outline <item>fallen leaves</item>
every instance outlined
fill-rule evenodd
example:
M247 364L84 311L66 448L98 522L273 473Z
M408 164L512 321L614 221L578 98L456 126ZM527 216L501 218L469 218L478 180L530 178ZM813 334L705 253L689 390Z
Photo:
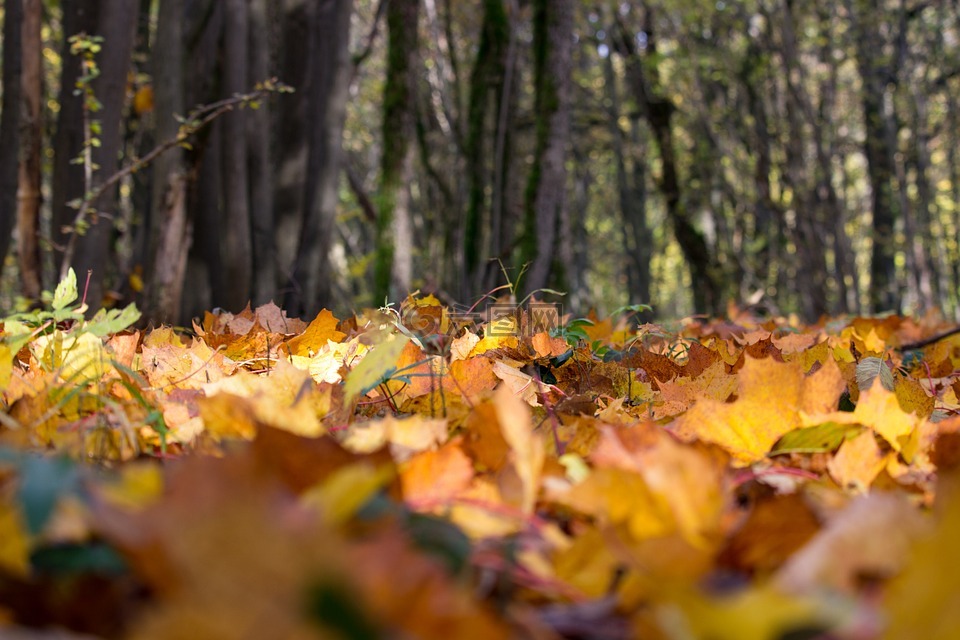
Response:
M896 348L941 329L900 317L840 319L809 328L783 320L759 323L733 308L732 321L688 321L679 332L597 318L574 321L575 332L516 311L470 326L428 295L340 321L326 309L305 324L271 304L237 313L206 314L191 336L165 328L108 335L79 326L37 331L11 320L0 341L0 381L5 381L0 429L0 619L22 625L50 624L109 637L555 637L591 631L617 636L772 639L809 629L843 639L887 637L951 637L954 581L941 570L956 534L957 493L937 480L957 465L960 343L935 343L912 355Z

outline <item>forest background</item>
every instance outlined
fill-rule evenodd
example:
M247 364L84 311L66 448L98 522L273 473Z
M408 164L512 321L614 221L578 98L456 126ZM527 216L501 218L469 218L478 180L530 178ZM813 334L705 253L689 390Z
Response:
M77 270L92 308L135 301L149 319L179 324L214 306L233 311L273 299L293 316L382 304L417 289L468 305L509 279L525 292L546 288L567 293L562 303L570 309L607 311L626 302L649 302L660 317L721 313L730 299L814 321L823 314L942 311L948 318L960 318L960 4L954 0L635 0L630 2L570 0L5 0L3 7L2 113L0 117L0 255L3 266L2 306L8 309L53 287L67 262ZM144 167L137 162L179 135L184 139Z

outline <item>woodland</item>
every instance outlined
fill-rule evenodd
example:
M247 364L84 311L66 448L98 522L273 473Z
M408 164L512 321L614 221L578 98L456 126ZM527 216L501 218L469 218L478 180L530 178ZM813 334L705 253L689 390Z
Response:
M960 2L949 0L4 0L0 17L0 638L422 638L855 640L957 637L960 509Z

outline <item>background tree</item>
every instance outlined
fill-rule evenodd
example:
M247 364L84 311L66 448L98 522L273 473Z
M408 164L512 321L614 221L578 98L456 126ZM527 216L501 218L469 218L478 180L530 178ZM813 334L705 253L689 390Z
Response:
M137 295L152 320L183 323L209 309L278 300L294 314L311 315L325 305L341 311L400 298L413 288L468 305L492 290L527 267L524 288L561 288L572 313L646 300L663 316L723 312L731 300L769 313L797 313L806 318L864 310L960 313L960 99L960 7L920 0L752 0L730 3L685 0L520 2L516 0L282 0L158 0L43 3L21 0L26 15L38 16L29 31L15 1L5 8L3 102L0 127L5 157L3 181L20 191L17 244L0 285L0 302L53 285L76 211L66 204L146 154L180 127L177 117L202 104L220 104L276 75L297 91L260 100L259 109L235 109L147 167L123 176L95 202L95 225L75 243L74 266L94 270L88 302L114 304ZM80 32L105 39L95 61L101 74L76 95L81 61L69 52L69 37ZM15 218L9 185L0 204L7 240ZM93 137L101 144L86 167L71 164ZM91 93L104 109L83 114ZM103 129L95 137L83 131L95 118Z
M563 282L562 266L558 259L558 243L561 238L561 225L566 224L566 167L570 129L570 114L573 32L573 0L535 0L533 8L534 41L533 46L535 93L534 101L535 151L527 187L524 237L521 258L530 265L523 284L527 291L539 290L554 282Z

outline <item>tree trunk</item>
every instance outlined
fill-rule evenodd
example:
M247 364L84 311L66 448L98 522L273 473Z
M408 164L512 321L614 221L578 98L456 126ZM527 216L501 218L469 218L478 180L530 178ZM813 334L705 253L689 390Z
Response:
M795 220L795 239L800 265L797 281L804 316L811 322L827 312L826 288L827 272L824 246L827 235L826 226L820 215L821 209L816 201L817 185L811 184L806 162L806 146L808 137L804 125L805 114L811 110L805 101L791 0L785 0L779 17L782 45L781 49L788 92L786 99L786 115L789 138L786 149L788 171L784 177L792 192L792 204Z
M19 185L17 190L18 258L20 271L21 293L25 298L39 300L42 290L42 262L39 242L42 193L42 142L43 118L42 108L43 90L42 46L42 0L25 0L24 5L22 39L22 91L23 105L20 141Z
M526 291L536 291L554 283L563 286L564 278L561 267L555 263L561 220L566 214L566 162L570 137L570 107L572 78L573 0L534 0L534 57L536 146L527 188L523 256L530 266L523 285Z
M65 0L61 3L64 39L61 54L61 73L60 92L58 102L60 109L57 115L57 127L53 142L54 162L52 185L52 223L51 234L55 248L54 263L59 270L70 234L65 228L73 224L77 211L66 203L83 196L84 180L83 169L72 162L83 149L83 97L75 93L76 84L79 77L80 63L70 50L69 37L82 32L91 34L96 31L99 3L90 3L79 0ZM86 275L81 273L77 277L83 280Z
M633 158L634 173L628 172L623 132L619 124L621 109L619 93L612 57L608 54L604 60L604 76L607 95L607 115L617 179L617 189L623 226L623 241L628 289L628 303L649 302L651 286L650 262L651 256L651 238L647 222L644 157Z
M96 32L104 38L104 54L98 57L100 75L93 83L93 90L102 107L101 111L90 115L91 119L99 120L101 129L99 146L94 147L92 157L96 168L93 178L94 188L119 170L119 157L122 146L122 121L128 83L128 76L140 4L126 0L101 0ZM72 266L82 280L88 271L92 272L87 293L87 302L94 311L102 304L108 269L113 262L111 241L113 233L113 221L116 217L118 206L118 188L110 188L93 205L97 212L90 220L91 225L84 236L78 238Z
M286 295L285 306L290 313L314 315L321 307L333 306L333 278L329 256L334 236L342 153L342 137L352 66L349 54L350 26L353 0L336 0L317 5L310 21L309 56L307 65L307 135L308 145L307 178L304 182L302 223L291 285Z
M487 256L491 253L485 249L490 243L492 201L488 196L494 172L488 159L494 151L490 132L497 129L496 121L491 127L490 114L497 115L503 92L506 66L506 55L510 38L509 20L503 0L485 0L483 22L480 29L480 40L470 82L467 137L465 147L468 178L468 200L463 232L464 275L460 292L461 299L470 299L478 294Z
M223 116L223 154L222 158L224 221L222 248L225 282L223 298L226 307L233 312L240 311L251 299L252 266L251 225L249 190L249 176L247 168L246 120L248 115L247 110L239 109ZM223 38L224 42L223 77L223 95L227 97L249 91L248 56L248 13L247 0L224 0Z
M722 292L723 282L719 267L710 252L703 234L695 227L684 204L676 156L672 119L675 106L663 95L657 66L650 66L649 73L637 52L634 37L620 24L621 36L618 45L626 58L628 77L638 104L652 130L661 161L661 174L658 185L666 203L667 213L678 244L689 266L693 282L693 300L695 312L711 314L719 312L723 296ZM657 53L652 10L647 8L643 28L647 35L647 55L655 61Z
M187 214L193 228L194 238L188 257L188 280L192 285L184 288L182 300L182 315L190 318L216 306L226 306L225 295L226 288L221 246L224 216L222 199L223 187L222 183L223 119L217 119L206 130L199 132L197 141L188 152L188 174L197 176L188 183L187 202ZM219 71L224 6L221 0L186 0L185 55L190 62L185 67L185 105L194 105L212 102L223 95L222 75Z
M268 302L276 296L277 278L277 258L274 239L275 227L272 186L273 182L273 163L270 144L271 130L271 115L274 99L262 101L258 109L247 112L248 166L250 182L251 236L253 277L253 301L258 305ZM269 31L267 0L249 0L250 21L249 36L249 56L250 84L267 80L270 76L270 50L267 35Z
M9 247L9 241L16 224L18 203L17 195L20 137L21 99L21 60L23 49L21 42L21 33L27 29L23 19L23 7L22 0L8 0L4 6L2 78L3 92L0 119L0 268L4 263Z
M383 151L381 161L381 187L379 197L374 284L374 304L379 305L388 297L395 300L409 292L412 273L412 229L409 205L409 186L406 181L411 176L413 147L411 143L415 126L417 38L419 0L392 0L387 7L388 40L386 82L383 100Z
M191 228L186 217L186 186L183 151L177 146L156 159L152 168L151 221L150 240L153 245L150 252L144 313L150 319L164 323L176 323L181 321L181 305L186 265L191 239ZM185 43L182 25L185 19L184 0L160 0L156 42L153 48L155 66L154 79L156 142L162 143L176 135L180 126L175 117L184 114L183 52Z
M872 227L873 245L870 266L870 303L872 312L899 311L900 301L895 262L897 247L894 229L899 213L895 195L895 149L891 145L888 128L894 118L892 97L888 93L888 85L894 81L888 59L884 54L884 42L878 31L879 21L884 14L877 0L848 0L847 7L855 36L857 62L862 81L861 89L864 132L864 154L867 160L869 181L871 186L873 219Z

